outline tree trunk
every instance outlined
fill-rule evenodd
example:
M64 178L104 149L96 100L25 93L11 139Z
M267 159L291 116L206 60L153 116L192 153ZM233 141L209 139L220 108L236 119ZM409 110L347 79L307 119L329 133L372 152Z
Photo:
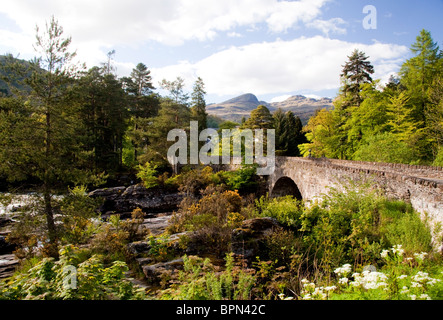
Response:
M58 239L57 232L54 219L52 203L50 190L49 185L45 184L44 189L44 195L45 213L48 232L49 244L45 247L47 247L46 253L51 257L58 258Z

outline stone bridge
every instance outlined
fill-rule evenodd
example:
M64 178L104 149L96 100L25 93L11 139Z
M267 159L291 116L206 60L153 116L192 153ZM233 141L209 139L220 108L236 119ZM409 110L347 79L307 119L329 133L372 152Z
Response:
M308 202L328 193L329 187L340 186L339 182L349 178L356 180L368 178L371 184L381 189L388 198L403 200L411 204L414 209L422 214L427 214L433 225L437 222L443 223L443 167L437 167L371 162L350 161L321 158L276 157L276 167L274 173L268 177L268 186L271 196L293 195Z

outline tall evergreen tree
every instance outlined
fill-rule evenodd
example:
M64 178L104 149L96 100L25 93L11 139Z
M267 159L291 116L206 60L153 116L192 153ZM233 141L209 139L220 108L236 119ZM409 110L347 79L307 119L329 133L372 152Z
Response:
M275 139L276 147L275 145L276 154L282 156L286 155L287 149L288 151L287 130L287 123L285 115L285 114L280 108L274 112L273 116L275 132Z
M245 121L242 125L242 128L257 129L273 129L274 127L274 121L272 115L267 107L263 105L259 105L256 109L251 112L250 118Z
M47 253L52 256L58 256L58 244L59 236L55 218L55 208L53 195L68 184L84 184L93 181L94 177L84 166L85 157L88 153L83 144L83 128L79 115L78 103L73 100L73 89L75 82L76 70L70 63L75 54L69 51L71 37L63 38L63 30L53 16L43 33L37 28L35 50L41 56L29 64L30 69L23 72L32 75L24 80L30 89L30 94L25 96L23 100L17 97L15 102L6 101L10 112L2 112L1 119L2 133L1 142L0 153L1 171L5 172L11 180L17 180L31 178L40 182L43 201L43 212L45 217L48 243L45 243Z
M122 83L112 74L108 74L104 73L102 68L94 67L81 77L79 81L79 91L82 96L82 118L88 131L89 143L90 149L94 150L94 171L99 172L105 171L110 172L117 172L122 164L122 158L123 140L128 126L129 112L127 107L128 101L128 97L122 87Z
M343 92L345 96L350 95L350 102L354 105L359 106L362 100L360 96L361 89L359 85L372 82L371 74L374 74L374 69L364 52L355 49L351 55L352 56L348 56L349 61L345 63L343 67L341 76L344 81Z
M132 71L130 77L121 78L125 89L128 94L128 103L131 116L131 121L126 139L131 146L132 154L132 163L135 164L139 155L145 146L149 143L147 133L148 119L157 115L159 107L159 96L153 93L154 88L150 71L145 64L139 63Z
M198 122L198 126L199 132L207 128L207 122L206 103L204 97L206 93L204 89L204 82L199 76L194 85L193 91L191 95L191 109L192 119Z
M302 132L303 127L301 121L299 117L294 115L293 111L288 111L285 115L286 129L284 134L287 146L286 156L300 156L300 152L298 146L306 142L305 138Z

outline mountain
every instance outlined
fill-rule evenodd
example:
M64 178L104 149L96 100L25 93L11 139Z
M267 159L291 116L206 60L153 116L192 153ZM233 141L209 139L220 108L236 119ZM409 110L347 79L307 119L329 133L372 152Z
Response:
M260 105L264 105L272 112L280 108L284 111L292 111L295 115L299 116L303 123L306 124L310 117L319 109L325 108L332 109L332 99L327 98L317 99L308 98L300 95L293 96L282 102L270 103L263 101L259 101L255 95L249 93L234 98L221 103L207 105L206 109L208 114L217 116L223 119L237 122L241 122L242 117L248 118L250 116L250 112L255 109Z
M304 125L306 124L310 117L314 115L316 110L320 110L324 108L329 109L333 109L332 99L328 98L323 98L319 99L309 98L301 95L297 95L289 98L284 101L280 102L271 103L271 107L276 109L280 108L284 111L292 111L295 115L299 117Z

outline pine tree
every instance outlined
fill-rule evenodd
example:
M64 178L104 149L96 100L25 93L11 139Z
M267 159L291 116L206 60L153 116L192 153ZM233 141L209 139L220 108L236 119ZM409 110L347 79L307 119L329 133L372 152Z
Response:
M294 115L293 111L288 111L285 115L286 129L285 136L287 148L285 156L300 156L300 154L298 146L306 142L305 138L302 132L303 127L300 118Z
M250 118L246 120L244 124L243 123L242 128L255 129L270 129L274 128L274 121L272 115L269 110L268 108L263 105L259 105L256 109L251 112Z
M368 57L362 52L356 49L355 49L351 55L352 56L348 56L349 61L345 63L343 67L341 76L344 80L344 84L343 91L345 96L350 95L352 104L359 106L362 100L360 96L361 89L359 85L372 82L371 74L375 73L374 72L374 68L368 60Z
M287 123L285 115L285 114L280 108L275 111L273 115L275 132L275 137L276 147L275 145L276 154L282 156L286 155L287 149L288 151L287 130Z
M32 74L24 80L31 93L23 92L22 97L17 96L3 102L10 108L9 112L1 112L2 136L7 135L1 139L0 156L2 171L8 176L9 180L21 180L29 178L40 181L42 198L44 204L42 212L45 217L48 243L45 244L47 254L57 257L59 234L56 226L54 200L53 195L68 184L86 184L94 181L94 176L86 169L85 163L88 152L84 145L84 128L79 116L79 104L74 99L74 91L76 71L74 66L69 63L75 55L68 50L72 38L63 38L63 30L53 16L42 35L37 27L35 50L41 57L29 63L29 69L24 70L23 74Z
M148 142L147 132L147 127L148 119L157 115L159 106L159 99L157 95L153 93L154 87L152 82L151 72L144 63L138 63L136 67L132 70L130 77L122 78L123 85L126 91L129 95L128 100L129 108L131 116L131 123L128 130L126 139L128 144L132 147L131 149L133 153L132 160L133 164L135 164L139 155L142 151L144 147Z
M204 97L206 93L204 89L204 82L199 76L194 85L193 91L191 95L191 111L192 119L198 122L198 128L199 132L200 132L207 128L207 122L206 103Z

